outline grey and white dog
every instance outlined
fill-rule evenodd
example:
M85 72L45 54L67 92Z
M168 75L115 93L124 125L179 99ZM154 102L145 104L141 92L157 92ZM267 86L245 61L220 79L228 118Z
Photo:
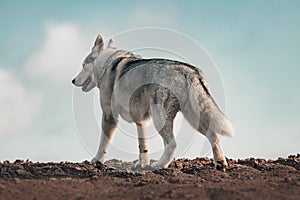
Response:
M218 135L232 136L233 130L232 125L220 110L213 99L202 71L191 65L182 62L164 59L144 59L128 51L118 50L114 47L113 41L110 39L109 44L105 47L102 36L98 35L95 42L91 53L85 58L82 71L72 80L73 84L81 88L85 93L97 86L100 91L100 101L103 112L102 121L102 132L100 144L97 154L92 160L92 164L98 161L104 162L104 158L108 148L110 140L117 125L119 116L131 123L135 123L137 128L139 147L139 160L136 164L137 167L143 168L149 165L148 154L147 135L145 127L146 121L151 117L158 132L161 136L164 142L164 150L163 154L157 162L151 164L151 167L158 168L166 168L173 159L176 143L173 132L173 122L177 112L181 111L191 126L203 134L207 137L212 147L215 163L218 169L225 170L228 165L221 151Z

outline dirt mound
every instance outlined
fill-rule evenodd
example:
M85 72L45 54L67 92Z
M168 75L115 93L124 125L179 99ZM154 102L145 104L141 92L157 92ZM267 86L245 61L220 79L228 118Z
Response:
M204 199L208 198L237 199L245 198L250 199L262 198L267 199L298 199L300 195L300 154L296 155L292 155L287 158L279 158L275 160L256 159L252 158L240 160L227 159L229 166L226 172L217 171L214 167L213 160L208 158L197 158L193 160L185 159L180 159L173 161L167 169L151 169L141 170L134 168L134 162L124 162L117 160L110 160L103 164L99 163L93 164L87 161L80 163L61 162L59 163L34 163L30 161L17 160L12 163L5 161L0 164L0 199L14 199L18 198L27 199L50 199L54 198L63 199L168 199Z

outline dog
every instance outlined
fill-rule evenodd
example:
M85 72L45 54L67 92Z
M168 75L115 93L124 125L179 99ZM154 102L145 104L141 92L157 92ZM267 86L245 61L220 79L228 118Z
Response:
M189 64L173 60L163 59L144 59L128 51L119 50L115 47L112 39L110 39L107 46L105 46L102 36L98 34L91 52L85 59L83 63L83 70L71 81L74 85L82 88L82 91L87 92L96 87L100 89L100 102L103 113L102 120L102 133L99 148L96 155L90 163L103 162L112 136L117 126L119 115L128 122L136 124L138 137L139 149L139 158L135 167L144 168L149 166L147 136L145 126L148 119L152 118L155 127L162 138L164 143L164 152L157 162L152 163L149 167L156 168L166 168L173 159L176 143L173 132L173 121L178 111L182 112L184 116L193 128L206 136L211 144L216 168L224 171L228 165L220 147L219 134L231 137L234 131L230 122L218 107L212 96L203 72L199 69Z

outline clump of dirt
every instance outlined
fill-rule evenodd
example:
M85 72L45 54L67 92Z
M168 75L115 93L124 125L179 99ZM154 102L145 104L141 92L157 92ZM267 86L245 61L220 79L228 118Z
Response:
M299 199L300 193L300 154L274 160L257 159L253 158L233 160L234 159L227 159L229 166L226 172L216 170L212 159L208 158L198 158L191 160L182 158L172 162L167 169L153 169L147 168L143 170L135 168L134 162L124 162L116 159L110 160L104 163L98 163L92 164L87 161L79 163L62 162L58 163L34 163L28 160L17 160L12 163L5 161L0 164L0 199L14 199L18 198L27 199L32 199L36 198L41 199L47 198L66 199L176 199L197 199L214 198L231 199L240 198L255 199L259 198L268 199Z

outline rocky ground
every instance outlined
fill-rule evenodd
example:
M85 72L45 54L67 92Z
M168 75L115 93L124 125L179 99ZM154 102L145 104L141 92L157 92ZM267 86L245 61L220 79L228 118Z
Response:
M6 161L0 163L0 199L112 199L205 199L300 199L300 154L296 155L292 155L287 158L279 158L276 160L268 160L251 158L242 160L236 160L228 159L229 167L226 172L215 170L212 159L206 158L197 158L193 160L181 159L173 161L167 169L151 170L140 170L134 169L134 163L115 160L107 161L104 166L102 163L91 164L87 161L80 163L71 163L67 162L53 163L34 163L30 161L17 160L13 163Z

